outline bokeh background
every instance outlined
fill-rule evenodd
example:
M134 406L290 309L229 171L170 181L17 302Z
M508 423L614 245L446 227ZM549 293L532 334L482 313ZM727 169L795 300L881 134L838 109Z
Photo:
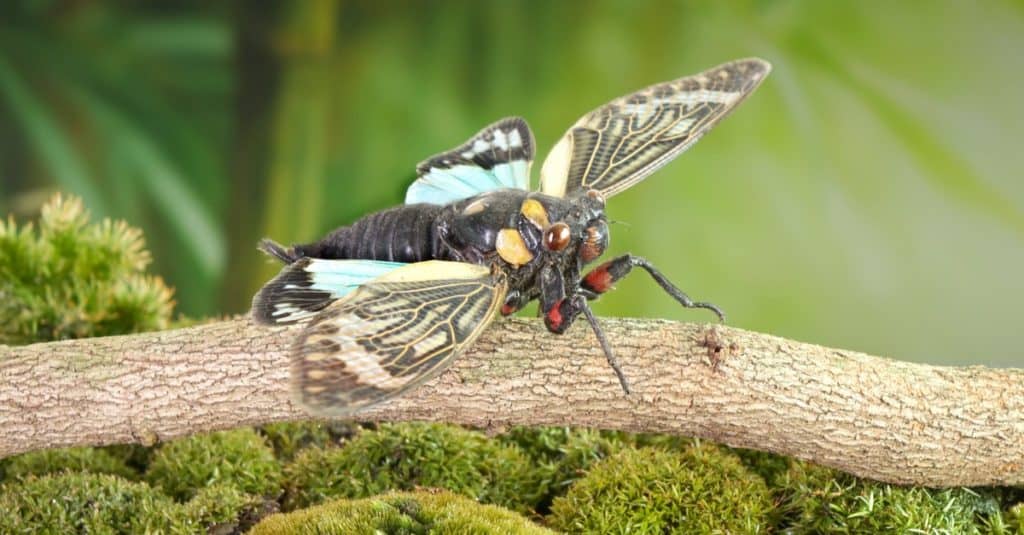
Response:
M461 142L480 127L505 115L523 115L533 126L542 155L578 116L618 95L739 57L760 56L774 63L774 72L756 94L686 154L639 186L612 199L613 251L644 254L694 297L722 305L734 326L907 360L947 364L1023 365L1024 219L1024 3L1017 0L906 2L785 0L732 2L535 1L512 2L186 1L13 0L0 4L0 212L30 218L54 190L80 194L93 214L127 219L145 230L157 272L175 287L180 312L194 317L244 312L252 294L277 269L254 249L261 235L285 242L309 241L368 212L400 203L417 161ZM643 275L636 275L595 305L599 314L711 320L704 312L682 310Z

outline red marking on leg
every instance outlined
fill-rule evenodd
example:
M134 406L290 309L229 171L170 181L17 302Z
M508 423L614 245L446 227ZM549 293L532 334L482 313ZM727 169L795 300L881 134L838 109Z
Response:
M554 305L546 314L547 324L550 330L555 331L559 329L563 321L563 319L560 308L564 299L559 299Z
M584 281L585 286L589 289L596 292L601 293L605 292L611 288L614 281L612 276L608 269L608 264L605 264L595 269L585 276Z

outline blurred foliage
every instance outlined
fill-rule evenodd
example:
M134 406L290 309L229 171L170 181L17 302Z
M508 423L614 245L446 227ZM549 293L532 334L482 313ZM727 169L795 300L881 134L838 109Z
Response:
M694 296L721 304L736 326L917 361L1020 365L1019 275L1024 269L1024 153L1015 146L1024 136L1024 104L1017 96L1024 83L1024 12L1019 1L910 3L816 2L811 0L522 2L442 3L313 0L269 3L253 10L246 3L18 0L0 6L0 211L31 214L53 188L74 192L96 215L122 217L146 229L159 271L176 287L184 314L199 315L244 311L254 290L277 269L254 250L262 234L286 242L309 241L368 212L399 203L417 161L456 144L496 117L517 114L529 118L542 148L550 145L579 115L617 95L738 57L758 55L775 63L773 74L755 96L688 154L609 205L614 226L613 252L630 251L647 256ZM600 313L708 320L697 312L681 310L643 277L635 277L597 304Z
M92 223L78 198L64 199L58 194L43 207L37 230L30 223L19 228L12 217L5 223L0 220L0 343L22 344L39 341L121 334L166 328L173 308L172 293L160 278L146 275L144 270L151 261L140 230L129 226L124 221Z
M157 7L143 8L132 2L99 2L23 1L5 2L0 9L0 156L2 163L4 211L30 209L36 190L58 188L80 195L97 215L121 217L142 225L155 244L161 269L185 295L191 311L213 312L217 307L214 290L226 267L225 238L218 211L226 203L225 177L232 75L230 67L232 34L223 13L201 2L183 3L181 13L171 13Z

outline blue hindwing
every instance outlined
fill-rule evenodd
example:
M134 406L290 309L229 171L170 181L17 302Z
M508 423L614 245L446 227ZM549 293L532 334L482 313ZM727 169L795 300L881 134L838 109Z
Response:
M255 321L265 324L287 324L305 321L311 318L328 305L365 283L405 265L404 263L364 260L336 260L309 258L302 258L282 269L279 275L265 285L254 297L252 311Z
M417 166L417 180L407 189L406 204L426 203L443 205L489 191L506 188L529 189L529 174L534 152L535 142L530 128L522 118L510 117L499 121L483 129L461 146L428 159Z

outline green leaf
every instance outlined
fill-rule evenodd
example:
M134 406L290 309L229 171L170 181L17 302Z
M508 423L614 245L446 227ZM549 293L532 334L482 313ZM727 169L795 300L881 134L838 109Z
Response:
M38 99L26 82L18 74L0 54L0 91L6 99L9 112L19 121L26 135L31 141L31 146L37 150L40 163L46 167L61 187L82 197L87 204L99 215L107 215L108 211L104 198L97 189L84 162L80 158L71 140L51 113L51 108Z
M225 264L225 247L222 230L200 199L191 189L182 175L156 142L118 112L86 91L73 90L73 95L92 116L114 143L120 144L123 151L121 155L127 163L133 165L139 179L153 201L198 261L198 266L208 278L221 274Z

